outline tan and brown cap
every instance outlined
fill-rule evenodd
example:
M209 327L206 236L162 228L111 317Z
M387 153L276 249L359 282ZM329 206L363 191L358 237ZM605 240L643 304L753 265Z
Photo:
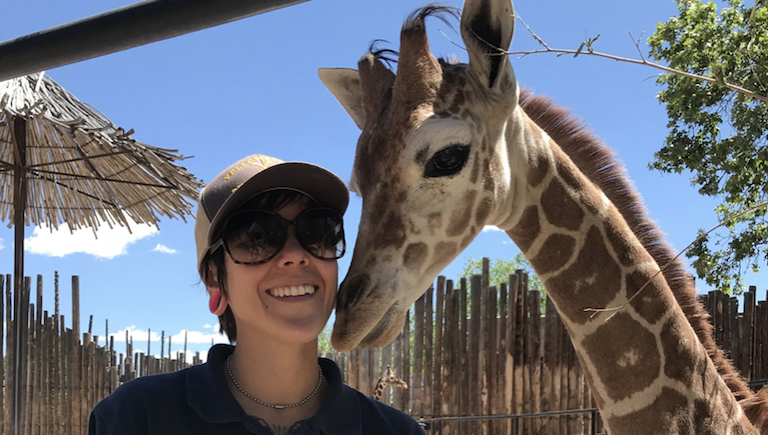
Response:
M332 208L343 215L349 202L349 193L346 185L340 178L329 171L313 164L298 162L287 162L261 154L254 154L237 161L214 178L200 193L195 228L195 237L197 249L197 263L198 271L204 257L220 230L227 216L247 200L258 194L273 190L285 189L299 191L312 199L320 206Z

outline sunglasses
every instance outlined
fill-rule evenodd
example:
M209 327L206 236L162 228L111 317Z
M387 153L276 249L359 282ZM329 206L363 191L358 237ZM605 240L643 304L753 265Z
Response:
M251 210L235 212L225 221L219 238L210 247L212 253L222 245L235 264L252 265L266 263L276 256L283 247L287 239L289 226L293 224L298 242L310 255L322 260L336 260L344 255L346 248L343 226L343 219L339 213L329 208L311 208L302 212L292 220L288 220L277 213L261 210Z

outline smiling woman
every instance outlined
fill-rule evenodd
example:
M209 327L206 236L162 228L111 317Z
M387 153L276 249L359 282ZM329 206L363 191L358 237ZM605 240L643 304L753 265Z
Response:
M195 228L198 270L209 294L209 310L220 318L221 328L235 345L216 345L211 348L207 363L172 373L142 377L124 384L95 407L89 420L89 434L338 434L422 434L419 424L400 411L380 403L343 384L339 368L330 360L317 358L319 337L335 305L338 280L338 260L346 251L342 217L350 199L346 185L337 176L318 166L297 162L286 162L263 155L250 155L227 167L201 192Z

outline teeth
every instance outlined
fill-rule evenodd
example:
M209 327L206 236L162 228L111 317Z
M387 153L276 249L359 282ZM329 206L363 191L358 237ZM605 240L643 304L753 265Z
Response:
M313 294L315 291L315 287L308 285L303 285L299 286L291 286L275 288L271 289L270 292L273 296L279 297L294 296L299 296L307 294Z

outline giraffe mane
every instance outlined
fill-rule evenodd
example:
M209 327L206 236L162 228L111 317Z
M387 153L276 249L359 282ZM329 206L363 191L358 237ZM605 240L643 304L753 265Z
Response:
M762 391L755 395L712 338L713 326L708 322L709 315L697 297L693 279L688 273L683 262L665 239L664 235L650 217L639 195L627 175L623 165L616 157L614 152L586 127L582 120L571 114L569 110L555 104L550 98L533 94L530 90L521 88L520 105L526 114L555 141L585 175L600 188L617 208L641 243L663 270L663 275L685 315L723 379L731 390L747 416L763 433L768 432L768 392Z

